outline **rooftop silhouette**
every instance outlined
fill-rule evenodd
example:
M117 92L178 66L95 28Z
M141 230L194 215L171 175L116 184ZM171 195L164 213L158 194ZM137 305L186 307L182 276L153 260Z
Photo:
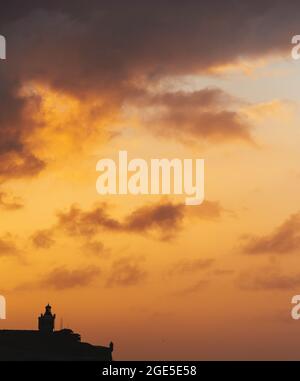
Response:
M112 361L113 342L108 347L102 346L95 346L88 343L81 342L80 334L74 332L70 329L63 329L55 331L55 321L56 315L52 313L49 303L45 308L45 313L38 316L38 330L0 330L0 361Z

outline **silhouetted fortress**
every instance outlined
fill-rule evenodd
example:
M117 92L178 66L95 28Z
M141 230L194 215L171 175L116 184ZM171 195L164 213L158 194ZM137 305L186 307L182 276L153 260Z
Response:
M63 361L112 361L113 344L111 342L109 347L97 346L81 342L81 338L79 334L75 333L70 329L63 329L56 331L54 330L55 324L55 319L56 315L51 313L51 306L48 304L45 309L45 313L40 315L38 319L38 330L0 330L0 361Z

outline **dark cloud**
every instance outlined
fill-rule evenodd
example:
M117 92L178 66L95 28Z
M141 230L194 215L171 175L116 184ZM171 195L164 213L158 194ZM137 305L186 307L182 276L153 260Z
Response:
M113 263L111 271L106 283L107 287L119 286L123 287L132 286L136 285L142 282L146 278L146 273L142 267L141 268L140 259L134 258L126 257L128 258L122 258Z
M197 207L193 208L198 210L191 212L191 206L190 208L182 204L174 204L170 202L164 202L140 207L129 214L121 221L111 217L108 213L108 206L105 204L98 206L89 211L84 211L74 204L67 212L60 212L57 214L58 220L57 228L61 229L71 236L75 236L92 237L97 234L102 230L114 232L133 233L158 233L160 239L165 240L171 239L181 228L185 217L191 214L199 219L218 218L223 210L219 204L210 201L206 201Z
M273 232L271 234L263 236L251 237L247 238L246 243L243 245L242 249L244 253L252 255L268 253L277 254L279 255L291 253L300 248L300 212L292 215L281 225Z
M51 247L55 244L55 240L53 238L53 231L51 230L46 230L48 229L44 230L39 230L34 233L31 238L33 244L36 248L40 248L47 249Z
M14 82L10 83L9 79L1 77L1 73L8 64L5 61L4 65L0 64L0 82L1 86L0 91L0 180L2 182L8 178L13 178L30 177L36 175L45 167L45 163L31 152L28 140L30 136L34 131L37 126L30 117L26 114L25 110L26 102L18 94L18 87ZM26 103L30 103L31 99L28 98ZM21 86L21 82L18 86Z
M122 4L118 1L93 1L87 2L47 1L16 9L15 16L11 6L7 6L7 13L11 16L5 17L6 5L1 13L4 24L4 29L14 44L10 48L10 58L23 57L20 63L13 60L14 70L18 64L20 76L24 77L49 79L51 83L62 88L103 88L112 89L111 85L117 82L127 89L129 81L141 76L152 79L159 75L186 74L196 73L216 65L231 62L240 57L265 55L270 53L289 50L291 31L297 31L299 4L293 2L286 6L286 2L265 0L247 3L230 0L225 3L221 0L208 2L186 1L183 7L180 1L162 1L158 4L135 0ZM56 57L55 65L48 57Z
M124 225L125 230L129 232L139 232L158 231L162 240L166 240L171 239L176 232L180 229L184 218L184 210L185 206L181 204L173 204L169 201L168 203L158 204L141 207L134 211L128 216L126 217Z
M8 43L7 60L0 63L0 176L2 180L13 177L33 176L39 173L46 165L43 159L37 156L31 146L30 139L36 128L44 128L26 114L26 105L33 100L20 96L19 90L25 83L38 82L85 99L92 96L102 100L100 114L111 110L118 111L124 102L139 93L159 79L167 76L188 75L203 73L215 66L233 62L241 57L258 57L290 51L290 38L298 29L299 3L293 2L262 0L249 2L212 0L208 2L191 1L161 1L157 3L133 0L122 3L118 1L52 1L28 1L24 4L14 0L1 5L1 33L6 36ZM176 101L196 103L192 96L181 94L178 100L169 99L169 95L160 100L165 109L156 120L164 126L166 135L173 134L171 127L181 136L180 126L187 132L188 137L220 140L232 138L250 139L248 126L235 111L224 109L211 111L199 105L205 101L195 93L197 104L190 116L182 107L175 109Z

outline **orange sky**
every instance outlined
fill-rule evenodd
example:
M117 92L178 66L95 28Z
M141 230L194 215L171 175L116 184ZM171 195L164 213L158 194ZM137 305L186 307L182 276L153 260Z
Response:
M219 3L223 16L249 21L241 36L223 35L223 45L228 46L235 37L235 46L224 53L222 44L211 45L212 54L205 49L207 43L198 25L218 35L202 18L194 16L192 1L181 17L188 15L200 49L196 54L194 43L175 13L164 19L168 6L147 11L140 7L132 8L122 16L123 8L106 9L114 27L126 32L118 38L94 22L102 17L96 4L95 20L88 12L79 16L76 9L50 7L46 1L40 14L34 7L22 10L3 23L10 49L7 60L0 62L0 81L4 81L0 96L0 171L1 185L0 262L1 292L7 299L7 320L0 322L0 328L36 329L38 315L49 301L57 315L56 329L62 324L81 334L84 340L101 345L115 342L115 359L183 360L216 359L300 359L299 337L300 323L290 317L292 296L300 292L300 274L297 269L300 238L299 192L300 188L299 151L300 62L290 58L290 37L297 32L291 9L289 25L271 26L272 16L277 22L282 11L280 5L264 9L265 24L274 40L270 46L253 33L253 28L263 28L256 18L262 11L257 3L252 10L236 7L232 17ZM199 206L184 206L184 196L100 196L96 191L96 164L100 158L117 158L118 152L126 149L130 158L205 158L205 202ZM149 22L136 22L142 30L137 43L127 28L132 16ZM225 27L215 15L220 34ZM20 38L29 25L28 40ZM28 50L26 56L19 51L24 44ZM103 56L93 50L96 41ZM164 218L158 218L163 207L167 212ZM211 16L209 5L203 11ZM57 58L51 64L47 55Z

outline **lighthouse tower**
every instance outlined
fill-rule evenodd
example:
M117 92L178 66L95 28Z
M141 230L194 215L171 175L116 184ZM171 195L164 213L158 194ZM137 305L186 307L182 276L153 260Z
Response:
M45 308L45 313L40 315L40 316L38 319L38 327L40 332L45 333L52 333L54 329L56 315L51 313L51 306L48 304Z

